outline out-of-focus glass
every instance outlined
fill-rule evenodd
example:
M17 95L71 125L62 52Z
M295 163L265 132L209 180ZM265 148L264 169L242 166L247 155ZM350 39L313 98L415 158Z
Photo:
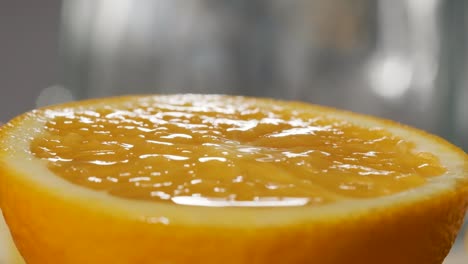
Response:
M463 114L457 114L456 93L466 93L466 89L458 91L450 71L450 52L463 52L450 49L455 45L448 42L463 31L456 22L464 17L457 6L464 6L463 1L424 0L287 0L138 0L70 0L64 2L62 43L63 71L63 86L72 92L75 99L126 94L155 93L177 93L181 92L239 94L300 100L343 108L385 117L416 126L455 141L455 118L463 118ZM464 115L468 114L468 109L462 109Z
M153 93L215 93L260 96L307 101L385 117L418 127L440 135L468 150L468 58L465 51L468 24L465 15L468 4L463 0L195 0L65 0L63 8L62 43L62 86L50 88L42 94L42 104L64 100L130 94Z

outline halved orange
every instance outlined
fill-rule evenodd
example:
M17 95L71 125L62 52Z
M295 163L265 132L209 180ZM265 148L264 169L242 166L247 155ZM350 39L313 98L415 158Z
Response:
M22 115L4 126L0 133L0 204L16 244L27 263L206 263L361 263L416 263L420 264L441 263L448 252L461 225L468 203L468 158L464 152L441 139L418 130L385 120L303 103L251 98L209 95L170 95L158 96L125 97L78 102L41 109Z

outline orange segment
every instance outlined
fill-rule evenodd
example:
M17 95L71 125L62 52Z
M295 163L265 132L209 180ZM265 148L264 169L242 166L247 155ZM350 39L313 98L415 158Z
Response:
M269 264L273 263L368 264L441 264L448 252L462 223L468 204L468 156L446 141L418 130L385 120L302 103L253 98L207 95L171 95L159 96L125 97L78 102L36 110L14 119L0 130L0 205L16 245L27 264L59 263L63 264L140 263Z
M87 109L70 112L49 112L45 133L34 140L31 145L31 152L37 157L48 161L48 167L56 174L76 184L99 190L104 190L115 196L195 205L236 206L252 205L257 206L296 206L308 204L316 205L351 197L373 197L392 194L424 184L428 177L442 175L445 171L435 156L426 152L416 152L412 144L379 128L366 128L341 120L330 119L317 114L298 111L288 112L282 107L260 108L252 101L246 101L241 104L216 100L204 101L187 98L179 101L148 101L116 109L109 108L91 110Z

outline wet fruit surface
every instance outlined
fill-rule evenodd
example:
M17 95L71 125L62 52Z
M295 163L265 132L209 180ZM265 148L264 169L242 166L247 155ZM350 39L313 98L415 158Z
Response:
M200 206L295 206L327 204L342 199L376 197L396 193L424 184L428 178L443 174L445 170L432 154L415 151L413 144L393 135L382 129L361 127L347 121L308 112L286 111L279 106L258 105L245 100L239 103L234 100L224 101L185 96L183 100L165 99L139 101L136 105L56 112L49 111L44 135L33 140L30 150L35 156L48 162L49 170L71 182L89 188L105 191L114 196Z

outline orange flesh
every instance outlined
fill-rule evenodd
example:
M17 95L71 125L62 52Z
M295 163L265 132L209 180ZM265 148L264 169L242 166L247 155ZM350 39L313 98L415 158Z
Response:
M445 170L433 155L415 151L413 145L381 129L364 128L347 122L307 113L283 109L279 106L260 107L251 102L236 103L209 101L186 100L163 102L141 102L123 107L102 107L96 110L50 111L44 134L31 143L31 152L38 158L47 161L49 169L57 175L75 184L97 190L106 191L112 195L120 197L188 205L209 206L289 206L320 205L344 199L375 197L397 193L424 184L429 178L443 174Z

